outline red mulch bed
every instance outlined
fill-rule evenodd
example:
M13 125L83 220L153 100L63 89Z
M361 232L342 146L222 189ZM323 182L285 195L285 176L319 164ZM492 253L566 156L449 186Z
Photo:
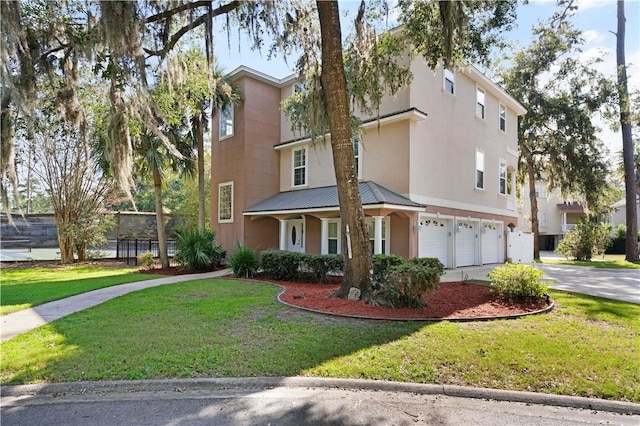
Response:
M405 320L448 319L467 320L497 317L511 317L538 311L548 308L549 304L544 301L532 303L520 302L505 302L495 299L487 286L458 282L451 282L441 283L436 291L431 293L424 298L426 305L422 309L406 308L399 309L373 306L361 301L356 301L332 298L330 296L339 286L335 284L311 284L287 282L278 282L286 289L280 297L281 301L291 305L331 314L382 319Z
M496 299L487 286L461 282L450 282L440 283L437 290L424 297L425 307L420 309L404 308L399 309L373 306L362 301L339 299L330 297L339 287L341 277L335 277L331 284L315 284L295 282L272 281L259 277L260 280L275 283L284 287L284 291L279 297L282 302L290 305L324 313L347 316L394 320L427 320L431 319L468 320L502 317L512 317L543 310L551 305L544 301L532 303L526 302L507 302ZM139 271L143 273L178 275L191 273L178 267L162 268Z

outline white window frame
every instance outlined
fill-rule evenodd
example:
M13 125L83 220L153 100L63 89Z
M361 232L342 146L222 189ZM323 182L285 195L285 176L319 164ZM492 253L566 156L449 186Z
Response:
M308 150L306 146L300 148L296 148L292 150L292 172L291 181L292 187L303 187L308 185L308 168L307 164L308 154ZM296 170L303 169L304 171L304 182L296 184ZM303 155L304 164L300 165L296 165L296 153L302 151Z
M485 100L486 92L482 87L478 86L476 88L476 116L479 118L484 120L486 116L486 98Z
M233 137L234 133L234 107L233 103L230 103L219 111L219 141Z
M454 71L444 68L443 71L443 90L447 93L451 95L455 95L455 75ZM447 86L448 81L450 82L450 90Z
M499 126L499 130L503 132L506 132L506 118L507 114L506 112L507 110L505 105L501 103L499 103L499 123L498 121Z
M328 220L327 237L327 246L328 254L341 254L341 222L340 218L335 220ZM330 249L329 240L336 240L336 253L331 253ZM330 230L331 225L336 225L336 237L330 237Z
M475 188L481 190L485 190L485 158L484 151L476 148L475 155L475 175L474 173Z
M389 254L389 244L387 244L388 238L389 228L390 230L389 217L387 216L382 219L382 234L381 238L382 242L382 254ZM371 253L374 254L375 236L375 222L373 218L367 217L365 220L369 228L369 237L371 249Z
M503 195L507 195L508 191L508 178L507 165L505 160L501 159L499 161L499 180L498 184L499 194Z
M356 174L358 179L362 179L362 144L359 138L355 137L353 140L354 155L355 159L356 170Z
M233 223L234 194L234 181L229 181L218 184L218 223ZM229 206L228 210L229 214L229 217L222 217L223 208L223 189L230 188L229 201ZM227 211L226 207L224 210Z

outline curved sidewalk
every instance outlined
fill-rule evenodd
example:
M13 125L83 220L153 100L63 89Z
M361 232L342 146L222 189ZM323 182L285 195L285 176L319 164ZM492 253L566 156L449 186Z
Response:
M221 277L229 274L230 270L226 269L208 273L180 275L129 283L103 288L47 303L0 317L0 343L60 318L85 309L92 307L119 296L143 289L164 285L200 279Z

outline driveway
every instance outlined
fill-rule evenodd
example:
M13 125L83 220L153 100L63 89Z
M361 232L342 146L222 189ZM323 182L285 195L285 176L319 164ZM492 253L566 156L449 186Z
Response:
M624 269L609 269L553 264L542 264L534 263L533 266L545 272L543 279L554 281L548 286L553 289L575 292L595 296L640 304L640 270ZM481 280L488 280L487 274L499 265L495 264L460 268L446 271L441 278L442 282L474 279Z

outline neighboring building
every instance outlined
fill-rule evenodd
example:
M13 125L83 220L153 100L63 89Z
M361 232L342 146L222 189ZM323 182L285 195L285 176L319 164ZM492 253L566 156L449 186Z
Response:
M626 199L623 199L617 202L613 206L613 210L610 216L610 222L613 227L617 227L619 225L626 225ZM640 212L640 200L640 196L636 196L637 211ZM639 213L637 218L638 224L638 229L640 229L640 213Z
M576 224L581 216L585 213L583 205L579 202L563 199L557 191L547 192L546 182L537 182L535 186L538 209L539 231L539 249L553 251L567 232L575 229ZM522 206L520 210L520 224L524 231L531 232L531 208L529 196L528 182L525 182L522 189Z
M517 166L517 117L526 110L499 87L474 68L456 73L441 69L431 71L421 59L411 63L413 82L394 96L385 98L380 111L380 118L363 117L362 135L353 140L363 207L368 222L373 253L397 254L403 257L437 257L449 268L490 263L502 263L505 259L505 231L519 226L515 198L515 174ZM342 237L330 142L313 145L311 141L293 133L289 122L279 108L281 101L293 93L297 81L293 76L279 80L244 66L231 72L231 78L244 94L244 102L221 112L212 127L212 226L220 243L232 254L236 240L259 251L269 248L315 253L341 253Z

